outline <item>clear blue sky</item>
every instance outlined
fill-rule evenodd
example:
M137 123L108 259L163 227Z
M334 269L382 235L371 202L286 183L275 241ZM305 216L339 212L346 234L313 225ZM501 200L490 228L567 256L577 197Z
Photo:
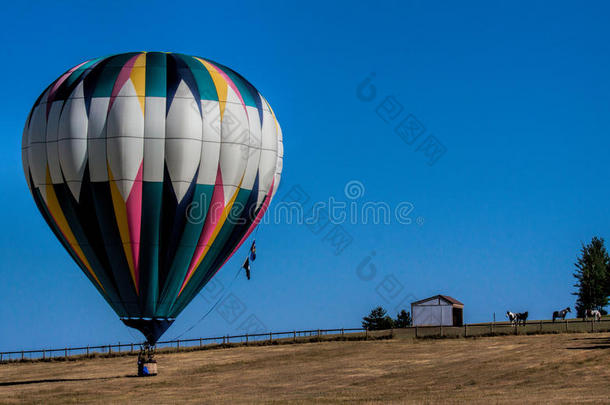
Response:
M488 321L508 310L529 310L531 318L548 317L553 310L574 304L572 268L581 243L596 235L610 237L608 155L610 148L610 31L608 6L599 2L577 7L570 1L533 5L529 2L477 3L384 2L376 5L332 2L317 3L193 2L186 4L155 2L101 2L28 3L4 2L0 5L3 91L0 111L4 134L0 142L0 171L4 180L0 240L0 350L140 340L139 334L126 328L72 262L39 215L23 178L20 152L21 132L29 109L44 88L69 67L96 56L129 51L152 50L183 52L216 60L240 72L254 84L271 103L283 127L285 151L283 182L274 205L297 184L310 196L310 201L351 201L343 194L346 183L355 179L364 185L365 193L357 202L413 203L412 224L343 224L353 242L338 256L322 231L317 235L304 224L265 224L257 236L258 258L253 267L253 281L240 277L230 290L244 307L237 319L225 319L216 310L183 337L196 337L239 332L243 321L253 314L268 329L354 327L374 305L383 305L394 313L400 302L444 292L464 302L466 322ZM198 296L163 337L171 339L193 325L212 305ZM427 130L415 144L409 145L392 131L396 123L412 113ZM417 143L432 133L447 150L432 166ZM394 123L386 123L375 110L387 95L404 107ZM243 249L217 276L227 289L245 254ZM375 100L363 101L357 97L357 86L374 71ZM356 269L373 250L376 273L367 280Z

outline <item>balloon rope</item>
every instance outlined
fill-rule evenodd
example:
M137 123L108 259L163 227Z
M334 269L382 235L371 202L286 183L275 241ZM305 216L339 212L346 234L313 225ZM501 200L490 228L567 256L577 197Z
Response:
M173 340L177 340L185 334L189 332L205 319L216 307L220 302L230 291L232 287L243 267L240 267L236 273L234 278L231 282L225 294L219 298L217 302L193 325L188 329L181 334L174 338ZM261 221L256 227L254 234L254 239L256 239L258 234L259 230L263 224L262 218Z
M264 214L260 221L257 225L254 234L254 239L256 239L259 231L262 227L263 226Z
M139 341L141 338L136 334L134 334L133 330L132 332L132 328L128 327L127 330L131 336L134 342L135 341Z
M230 291L232 287L232 286L236 280L242 269L242 267L240 267L236 273L227 290L205 314L194 324L188 329L181 334L174 338L173 340L177 340L178 339L190 331L202 322L216 307L220 302Z

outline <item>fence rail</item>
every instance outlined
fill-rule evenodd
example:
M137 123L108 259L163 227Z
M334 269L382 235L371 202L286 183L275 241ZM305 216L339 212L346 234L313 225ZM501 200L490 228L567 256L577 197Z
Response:
M521 334L555 333L584 332L606 332L610 331L610 319L605 318L600 321L585 321L581 319L573 319L559 320L554 322L550 320L533 320L527 321L525 325L514 325L508 322L497 322L470 324L465 324L461 326L418 326L394 330L399 337L425 338L428 337L468 337L498 335Z
M196 347L203 347L204 345L258 342L285 339L294 339L336 335L342 336L346 333L362 332L367 333L364 328L342 328L338 329L297 330L281 332L270 332L253 334L231 335L212 337L170 340L156 342L157 349L173 348L178 350ZM0 352L0 363L18 360L38 360L66 358L70 356L121 353L138 353L142 343L120 343L114 344L91 346L13 351Z
M583 332L601 332L610 331L610 319L603 319L599 321L585 321L578 319L569 319L554 322L547 320L535 320L529 321L524 325L515 326L507 322L498 322L471 324L465 324L461 326L415 326L393 330L398 337L422 338L433 337L467 337L493 335L550 333ZM258 342L266 342L293 340L315 337L330 336L340 337L346 334L362 333L366 336L369 332L362 328L343 328L337 329L298 330L279 332L270 332L254 334L228 335L213 337L169 340L157 342L157 349L172 349L179 350L213 345ZM0 363L23 360L65 359L71 356L122 353L139 353L141 343L118 343L118 344L48 349L28 350L0 352Z

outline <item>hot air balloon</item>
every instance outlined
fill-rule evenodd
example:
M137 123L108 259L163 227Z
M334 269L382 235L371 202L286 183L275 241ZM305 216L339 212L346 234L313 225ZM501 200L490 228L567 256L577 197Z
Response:
M279 185L283 158L282 134L279 124L267 100L244 77L227 67L204 58L175 53L151 52L132 52L89 60L70 69L48 86L36 101L27 119L23 133L22 156L25 177L38 209L55 235L89 280L126 325L141 330L149 345L154 345L179 314L239 247L259 223Z

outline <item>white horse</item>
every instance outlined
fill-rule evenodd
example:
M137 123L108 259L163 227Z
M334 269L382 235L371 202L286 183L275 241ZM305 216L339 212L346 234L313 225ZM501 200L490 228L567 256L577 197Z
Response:
M586 311L585 309L585 321L589 319L589 318L593 318L594 321L601 321L601 314L599 310L591 310L587 309Z
M516 324L517 316L515 313L508 311L507 310L506 315L509 320L512 326Z

